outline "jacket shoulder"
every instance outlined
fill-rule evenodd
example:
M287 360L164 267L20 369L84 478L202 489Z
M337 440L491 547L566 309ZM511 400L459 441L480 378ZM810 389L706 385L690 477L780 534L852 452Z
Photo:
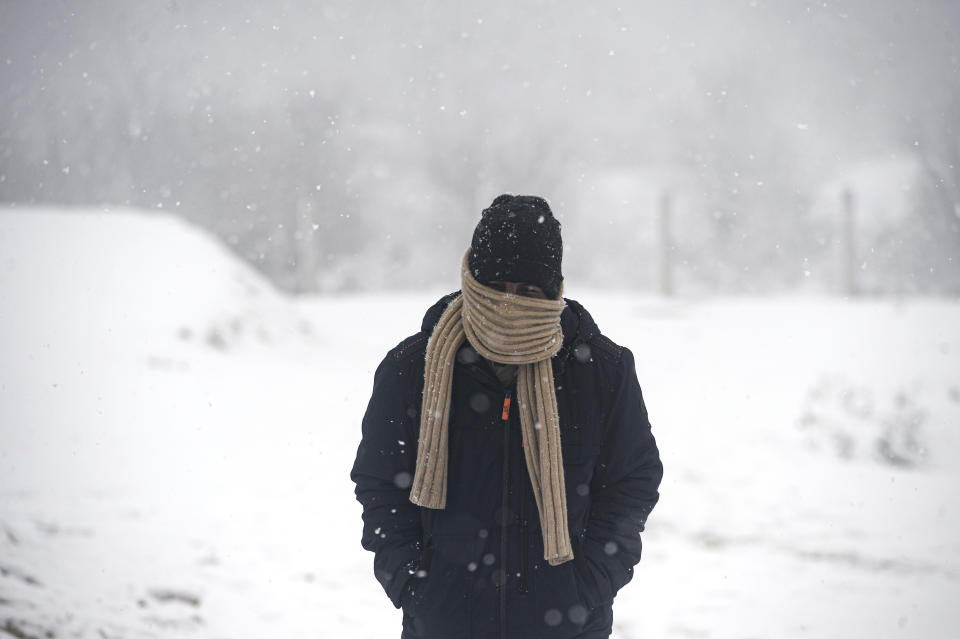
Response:
M409 361L418 355L422 357L426 350L427 343L431 334L425 331L420 331L402 340L402 341L388 352L386 359L391 360L396 362Z
M406 338L387 352L378 365L374 374L374 386L383 389L389 389L406 392L417 387L414 381L419 380L422 386L422 373L425 362L425 349L429 334L418 333Z
M619 364L622 359L625 347L618 344L605 335L599 333L589 340L592 355L612 364Z

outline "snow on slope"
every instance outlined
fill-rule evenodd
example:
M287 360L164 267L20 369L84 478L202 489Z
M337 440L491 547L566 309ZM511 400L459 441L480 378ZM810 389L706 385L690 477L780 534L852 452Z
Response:
M108 349L115 336L130 337L141 351L175 331L183 340L204 339L214 346L227 348L246 331L254 331L254 337L270 341L268 314L276 312L280 298L265 280L206 233L167 213L131 211L93 211L10 210L0 212L0 253L3 257L4 304L27 303L40 314L10 313L4 321L22 330L29 321L33 335L58 341L60 347L77 347L77 340L69 339L72 334L83 334L87 343L91 331L107 331L100 346ZM125 339L116 345L128 351L132 343ZM63 330L66 319L74 333Z
M279 339L318 340L309 323L264 280L206 234L171 215L132 211L112 212L34 210L0 212L0 344L5 360L0 377L6 395L17 400L4 406L0 434L11 450L26 452L22 458L10 460L17 476L30 476L29 485L74 488L90 477L64 474L63 467L102 461L93 449L122 431L153 425L138 412L117 411L118 404L134 406L157 391L142 369L188 372L191 363L183 353L263 347ZM77 434L64 458L58 457L49 439L52 433ZM113 458L118 474L128 476L140 460ZM143 429L144 437L160 437Z
M371 575L372 558L359 547L360 513L348 477L375 368L387 349L418 328L423 311L443 292L293 300L278 294L213 240L178 219L152 213L35 210L0 213L0 635L100 637L398 637L400 619ZM960 304L935 300L859 301L801 298L689 301L593 293L570 286L568 294L584 303L607 335L631 348L666 468L661 501L648 524L643 561L615 604L615 637L952 637L960 623L960 436Z

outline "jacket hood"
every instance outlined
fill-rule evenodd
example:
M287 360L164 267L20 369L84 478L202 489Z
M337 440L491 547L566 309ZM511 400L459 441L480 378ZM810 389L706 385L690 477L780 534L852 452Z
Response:
M566 306L562 312L560 320L563 334L563 346L557 356L565 356L570 346L576 343L588 342L600 334L600 330L587 310L579 302L565 297ZM456 291L444 296L430 307L426 312L423 319L421 330L425 332L432 333L434 327L447 307L462 292Z

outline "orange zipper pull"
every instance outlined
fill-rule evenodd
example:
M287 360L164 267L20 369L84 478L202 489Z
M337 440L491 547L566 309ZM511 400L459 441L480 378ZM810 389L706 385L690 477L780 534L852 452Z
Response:
M502 421L507 421L509 418L509 414L511 403L511 398L509 394L507 394L504 399L502 413L501 417Z

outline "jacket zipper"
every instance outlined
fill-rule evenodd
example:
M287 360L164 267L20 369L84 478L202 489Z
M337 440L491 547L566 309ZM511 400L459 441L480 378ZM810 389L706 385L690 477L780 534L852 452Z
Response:
M521 527L521 533L520 537L521 541L519 569L519 574L518 589L520 593L527 593L527 575L528 545L529 541L528 534L528 524L526 516L526 504L527 502L525 486L526 481L521 481L520 493L518 497L519 507L519 519ZM521 433L521 450L525 444ZM520 455L524 454L522 450Z
M501 556L500 603L500 635L502 639L506 639L506 595L507 573L507 517L509 468L508 464L509 458L509 419L511 404L511 391L507 390L504 399L502 410L501 419L504 425L503 444L502 502L501 519Z

